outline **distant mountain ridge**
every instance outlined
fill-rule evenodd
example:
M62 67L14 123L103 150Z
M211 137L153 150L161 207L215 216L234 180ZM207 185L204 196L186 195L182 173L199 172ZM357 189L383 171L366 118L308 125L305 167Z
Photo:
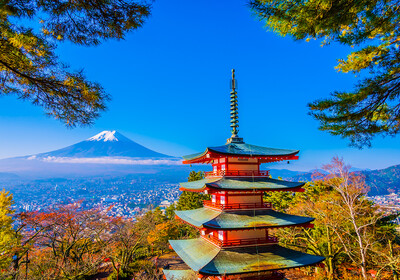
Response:
M182 164L182 159L163 154L145 147L131 140L115 130L101 132L85 140L61 149L29 156L4 159L0 160L0 182L8 181L12 183L30 178L51 178L58 177L69 178L85 176L104 176L109 175L116 176L130 174L167 174L172 178L176 173L180 176L185 172L189 172L193 168ZM383 169L377 170L363 170L356 168L352 168L352 172L357 172L365 176L366 183L370 188L369 195L389 194L391 192L400 192L400 164ZM274 179L280 177L285 180L306 182L312 180L313 171L321 172L321 170L311 170L306 172L283 169L271 169L265 165ZM207 171L207 165L200 168Z
M114 130L112 131L104 131L86 140L64 148L40 154L34 155L34 157L41 158L51 157L72 158L87 158L110 157L122 157L145 158L172 158L171 156L156 152L145 147L133 141Z
M367 171L361 171L365 178L367 184L370 188L369 194L371 195L388 194L393 192L400 193L400 165L396 165L384 169Z
M400 165L396 165L384 169L372 170L368 169L364 170L357 168L352 168L351 171L358 173L364 176L366 184L369 188L369 195L385 195L389 194L393 192L400 192ZM302 182L312 181L312 176L315 171L323 173L321 170L311 170L313 171L294 174L289 173L285 170L281 175L277 175L284 179L292 181L304 181ZM280 174L279 170L274 170L274 172L271 171L272 176L276 178L273 174Z
M151 150L131 140L115 130L110 131L104 131L78 143L56 150L38 154L27 156L3 159L0 160L0 180L12 182L14 178L9 174L14 174L18 176L18 180L44 178L53 178L58 177L69 178L87 176L116 176L117 174L123 176L127 174L154 174L175 168L182 169L181 160L177 158Z

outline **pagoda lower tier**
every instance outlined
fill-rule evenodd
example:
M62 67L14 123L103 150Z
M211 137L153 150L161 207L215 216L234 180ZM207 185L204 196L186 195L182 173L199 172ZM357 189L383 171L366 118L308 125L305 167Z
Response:
M246 279L246 275L252 278L252 274L259 275L268 275L268 279L273 279L273 272L277 270L302 267L316 264L324 260L324 258L296 251L282 247L276 244L271 245L242 247L222 248L214 245L203 238L183 240L170 240L171 246L179 256L191 269L197 273L199 279L213 279L212 276L225 276L225 278L214 278L217 279ZM165 271L166 278L168 276L170 271ZM175 276L182 272L175 271ZM178 278L168 278L171 279L180 279Z
M307 254L284 248L278 245L278 239L270 233L274 228L295 227L301 227L312 228L314 218L292 215L275 211L270 203L263 201L264 192L275 191L303 191L304 183L278 180L264 176L254 177L226 176L222 177L208 177L202 180L191 182L181 183L181 190L208 193L212 199L204 201L204 207L196 209L175 212L176 218L198 229L200 233L200 238L193 240L170 240L171 247L192 270L165 270L165 279L197 279L186 275L197 274L199 279L243 279L247 280L258 279L279 280L284 279L284 274L277 271L278 270L310 265L321 262L325 258Z

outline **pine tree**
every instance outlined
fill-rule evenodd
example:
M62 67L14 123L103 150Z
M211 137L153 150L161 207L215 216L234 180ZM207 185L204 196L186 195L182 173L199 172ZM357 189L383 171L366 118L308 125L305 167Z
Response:
M0 95L15 95L19 98L29 101L44 108L47 114L62 121L68 126L87 125L92 123L106 107L106 102L110 97L99 84L88 80L82 71L72 71L56 57L55 51L58 42L69 41L75 44L88 46L100 44L105 39L123 39L126 32L141 27L150 10L150 5L142 1L122 0L110 1L106 0L88 1L81 0L75 1L69 0L65 1L37 0L15 1L7 0L0 3ZM28 22L38 21L42 28L40 34L29 27Z
M364 78L360 80L352 92L335 92L328 98L309 103L310 114L320 121L320 129L350 139L351 144L359 147L368 146L375 135L394 135L400 132L400 30L397 25L400 20L400 0L376 0L346 1L323 0L319 1L294 1L250 0L250 6L258 17L265 22L268 29L274 31L283 36L288 35L297 40L321 39L323 45L335 42L357 48L344 59L340 59L337 69L342 72L361 73Z
M203 200L205 200L209 198L209 196L201 193L184 191L183 192L179 198L176 209L179 210L187 210L201 208L203 205ZM199 172L191 171L188 178L188 182L190 182L200 180L204 178L204 173L200 171Z

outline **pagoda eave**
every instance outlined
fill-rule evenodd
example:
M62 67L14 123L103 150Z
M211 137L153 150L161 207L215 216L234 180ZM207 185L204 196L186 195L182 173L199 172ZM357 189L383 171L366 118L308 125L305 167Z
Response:
M305 190L304 188L300 187L296 187L288 190L288 188L284 188L266 189L257 189L255 188L250 190L255 191L260 191L265 192L265 191L269 192L280 191L301 192L304 192ZM216 191L221 191L238 192L249 191L249 189L247 188L239 189L241 188L233 189L226 188L212 187L208 186L204 189L211 192Z
M186 223L199 229L203 228L217 230L245 230L274 228L297 227L295 226L310 228L314 227L311 223L316 219L311 217L306 217L282 213L270 209L258 210L235 210L231 212L224 212L223 212L205 207L191 210L177 211L175 213L178 218Z
M199 192L205 192L203 191L210 189L205 186L203 188L199 189L190 189L182 187L179 188L180 191L184 191L195 192L201 193Z
M259 160L259 163L269 163L274 162L294 160L298 160L299 156L295 155L298 153L296 153L289 155L276 156L254 155L246 155L228 154L216 153L210 152L206 150L201 157L189 160L183 160L182 163L185 164L208 164L212 163L213 159L220 158L225 158L225 157L249 159L250 158L254 159L255 158Z
M193 270L203 275L229 275L242 274L271 271L294 268L318 264L324 260L324 257L316 256L296 251L282 247L276 244L247 247L231 248L220 248L208 242L202 238L197 239L179 240L169 240L171 246L183 261Z
M227 191L231 192L238 191L285 191L302 192L305 190L302 187L306 184L303 182L293 182L273 179L268 177L225 177L217 177L207 178L197 181L180 183L181 187L180 186L180 191L200 192L208 191L212 192L217 191Z
M197 192L198 193L204 192L208 192L210 193L216 191L214 192L223 191L228 191L232 192L239 191L249 191L249 189L244 189L246 188L240 189L234 189L234 190L227 188L217 188L206 186L202 187L204 188L198 189L192 189L181 187L178 189L181 191ZM304 192L305 190L304 188L300 187L296 187L289 190L287 188L273 189L267 189L269 190L261 189L251 189L255 191L261 190L259 191L266 191L270 192L283 191L300 192Z
M247 230L260 229L265 229L284 228L296 227L309 228L314 228L314 224L313 226L312 222L305 222L307 223L302 223L290 225L271 225L259 226L251 228L245 227L241 228L237 228L231 227L233 228L225 227L224 228L218 227L214 227L206 225L204 225L204 229L225 230L233 231L238 230L243 231ZM186 221L186 223L190 225L190 223L187 223Z
M261 163L278 161L287 160L297 160L299 156L295 156L299 153L299 150L294 150L280 149L265 147L258 146L244 143L245 142L236 143L232 142L225 145L214 147L207 147L205 151L203 152L185 156L183 157L184 161L183 162L184 164L207 163L211 163L215 159L227 157L232 158L247 158L258 159Z

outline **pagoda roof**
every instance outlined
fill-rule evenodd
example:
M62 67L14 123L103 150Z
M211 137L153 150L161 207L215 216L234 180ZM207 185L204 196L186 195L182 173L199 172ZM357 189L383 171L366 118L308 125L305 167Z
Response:
M219 154L236 156L240 156L247 157L245 156L255 157L259 156L260 157L273 157L292 156L297 154L300 151L298 150L278 149L274 148L265 147L248 144L243 142L239 143L229 143L225 145L221 146L213 147L209 147L203 152L198 153L185 156L183 156L184 161L194 161L201 158L210 152Z
M166 280L197 280L198 278L196 273L192 270L165 270L164 268L163 272Z
M292 190L297 189L305 185L305 183L299 182L293 182L281 180L274 179L267 177L214 177L210 178L207 178L200 180L189 182L180 183L181 187L180 189L183 190L198 192L201 192L208 188L223 190L236 190L238 191L243 190L263 190L288 191Z
M190 268L202 274L209 275L238 274L248 273L260 271L269 271L293 268L311 265L318 263L326 258L296 251L282 247L278 245L271 245L231 248L220 248L214 245L202 238L197 239L181 240L171 240L169 241L173 249Z
M199 209L180 211L175 211L175 213L178 217L186 222L199 228L203 227L215 229L244 229L265 228L282 227L287 226L304 225L312 222L314 218L292 215L278 212L271 209L255 210L242 210L223 212L207 208L197 208Z

